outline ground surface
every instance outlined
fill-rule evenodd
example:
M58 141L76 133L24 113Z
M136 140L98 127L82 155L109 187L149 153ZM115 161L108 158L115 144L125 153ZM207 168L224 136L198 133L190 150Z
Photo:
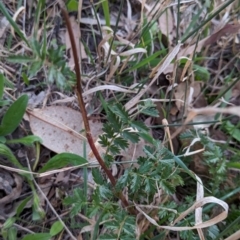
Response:
M240 175L240 123L239 38L240 30L238 1L215 1L211 3L194 2L178 5L173 1L108 1L110 5L95 1L84 1L79 5L74 1L15 1L4 0L1 4L0 19L0 68L4 89L0 114L3 126L7 108L24 93L28 96L27 109L17 128L7 134L0 128L1 139L0 176L0 210L3 239L34 239L31 234L40 234L41 239L66 239L70 238L81 239L225 239L238 239L240 224ZM68 8L69 22L74 35L81 72L83 97L93 138L100 155L108 155L104 159L116 181L122 182L128 171L132 171L121 190L126 199L136 207L138 214L122 213L119 194L111 196L111 188L105 179L107 172L91 170L99 166L85 137L84 114L75 90L76 82L73 48L59 4L66 4ZM193 226L209 219L213 220L202 233L196 230L182 231L157 228L155 224L169 226ZM97 137L104 133L108 142L110 128L121 137L107 146L101 147ZM194 219L194 208L187 217L182 213L190 209L198 199L205 212ZM159 149L152 152L146 146L153 146L158 141L173 155L163 154ZM31 135L41 138L41 142L34 138L29 146L22 141L10 142ZM85 158L88 162L71 155L64 155L65 151ZM210 208L204 197L213 197L208 202L216 204ZM159 163L159 159L170 165L169 169ZM147 132L140 126L139 122L150 128ZM149 162L154 162L146 171L143 167ZM170 213L165 209L176 210L177 214ZM143 133L148 134L152 140L147 143L148 138ZM136 145L136 137L139 133L140 139ZM201 181L198 192L195 185ZM15 19L11 24L8 15ZM141 155L145 160L136 161ZM194 172L201 180L194 179ZM219 14L215 12L223 7Z

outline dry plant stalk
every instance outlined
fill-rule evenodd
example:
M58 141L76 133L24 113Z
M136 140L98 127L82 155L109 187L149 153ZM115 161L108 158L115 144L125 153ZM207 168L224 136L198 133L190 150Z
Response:
M73 54L75 65L75 69L77 81L76 91L80 108L82 113L82 116L84 123L86 134L87 139L90 146L94 155L109 179L114 188L115 184L116 186L116 181L111 172L107 167L105 164L96 147L92 136L90 127L88 119L84 101L83 100L83 96L81 82L81 76L78 58L76 44L74 38L74 37L69 18L67 11L62 7L61 6L62 13L64 17L67 27L67 29L69 33L70 41L72 46ZM118 192L117 195L121 200L121 201L125 208L129 206L129 204L122 192ZM130 213L135 214L135 210L136 209L130 208L128 209Z

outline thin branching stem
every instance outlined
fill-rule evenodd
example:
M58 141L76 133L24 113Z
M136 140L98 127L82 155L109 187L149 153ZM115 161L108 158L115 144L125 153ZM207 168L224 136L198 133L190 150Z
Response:
M76 44L75 42L73 33L68 15L65 9L63 8L62 7L62 12L66 23L70 39L75 65L75 69L77 80L76 92L77 94L78 100L82 114L82 116L84 123L86 134L87 139L93 153L102 168L105 172L111 183L114 187L116 185L116 181L111 172L107 167L105 164L96 147L92 136L90 127L85 106L82 95L81 76L78 58ZM121 199L123 205L128 208L129 204L122 192L120 192L116 195ZM129 210L130 212L135 213L131 209L130 207Z

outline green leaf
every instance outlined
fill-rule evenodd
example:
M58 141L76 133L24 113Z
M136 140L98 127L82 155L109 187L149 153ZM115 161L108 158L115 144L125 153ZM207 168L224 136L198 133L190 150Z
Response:
M138 121L133 121L132 120L131 125L133 128L138 130L142 132L142 131L146 132L144 131L148 131L148 127L142 122Z
M62 231L64 227L62 223L59 221L55 221L57 222L53 222L55 223L51 226L50 233L51 236L55 236L56 235Z
M122 133L122 136L127 140L129 140L133 143L138 143L139 141L139 135L135 132L130 131L129 129L125 129Z
M0 155L1 155L7 158L13 165L19 167L17 168L23 169L23 167L19 162L12 152L6 145L2 144L0 144Z
M137 134L144 140L152 144L154 143L154 140L152 136L147 132L141 132Z
M104 215L104 212L102 212L98 217L98 218L95 224L93 233L92 234L92 239L97 239L98 234L99 232L100 222L101 222Z
M161 50L156 52L150 56L146 58L142 58L144 59L140 62L136 64L136 63L129 69L127 69L127 72L129 72L139 68L143 66L145 66L150 62L156 58L166 50Z
M129 178L129 170L127 170L129 169L125 170L124 174L119 178L116 185L116 189L119 189L120 191L120 189L125 187L126 185L127 187L127 183Z
M11 102L7 100L0 100L0 107L3 107L11 104Z
M47 32L46 27L46 23L44 20L44 24L43 37L43 43L41 47L41 60L44 61L45 61L45 60L47 53Z
M6 143L6 138L4 136L0 136L0 143Z
M56 83L59 88L63 88L66 84L66 79L64 75L59 71L57 72Z
M109 7L108 0L103 0L102 3L103 10L106 23L106 26L110 27L110 16Z
M144 174L148 174L149 173L151 168L152 168L152 163L148 161L147 161L139 167L138 172L139 174L143 175Z
M195 176L188 168L179 157L176 156L169 151L167 152L172 155L172 157L176 163L186 171L192 178L196 180L196 177Z
M14 226L8 229L8 240L17 240L17 228Z
M115 234L109 235L111 234L106 234L106 233L102 235L99 237L99 240L113 240L120 239L117 237L119 236Z
M83 207L87 204L86 195L84 193L83 189L77 188L73 190L73 195L71 195L65 198L63 202L64 205L72 205L71 213L70 216L72 217L79 213Z
M229 168L231 168L240 169L240 162L230 162L225 165Z
M42 143L42 139L40 137L32 135L30 135L19 139L7 140L6 143L9 144L18 143L23 144L27 146L31 146L34 142L37 142Z
M24 209L26 205L32 198L32 196L28 196L30 197L27 197L22 201L21 202L18 206L16 212L16 217L18 218Z
M169 180L161 180L159 183L159 187L160 185L164 192L166 192L168 194L174 194L175 190L174 186L173 186Z
M24 82L28 87L29 84L29 79L25 73L22 73L22 77Z
M235 125L234 125L229 121L227 121L224 126L224 127L231 136L236 140L240 142L240 129L237 129Z
M118 104L108 106L110 110L114 113L119 117L120 117L123 122L128 122L129 118L128 112L125 110L124 106L120 105L122 104L116 103Z
M197 65L194 64L193 67L193 69L195 73L194 72L195 76L195 79L201 81L205 81L205 82L209 80L210 78L210 74L207 68Z
M33 211L32 216L32 220L34 221L38 221L44 219L45 215L46 215L44 210L43 209L40 204L40 200L38 195L34 189L33 192L33 202L32 209Z
M84 158L78 155L70 153L60 153L62 154L58 154L49 160L39 171L39 173L45 172L50 170L57 169L64 167L65 167L68 165L78 166L80 165L84 166L88 164L88 161Z
M35 59L35 58L24 55L12 55L7 58L7 59L9 62L16 63L30 63L36 60Z
M38 60L40 61L37 61L33 62L29 68L29 78L32 78L33 76L37 76L36 75L40 70L41 69L43 64L42 61Z
M8 238L9 233L8 235L8 229L3 229L2 227L1 231L0 235L1 234L3 240L7 240Z
M140 112L143 114L154 117L158 117L159 116L159 112L154 108L143 108Z
M56 77L57 72L56 71L54 67L55 66L51 66L48 72L48 82L51 84L53 84Z
M40 16L42 11L45 6L45 0L40 0L38 1L37 2L37 6L34 13L34 37L36 40L38 32L40 28ZM45 22L45 19L44 20Z
M104 180L102 175L99 169L100 168L92 168L92 172L93 178L96 183L97 184L102 185L104 182Z
M74 0L70 0L69 2L68 0L67 7L68 11L78 11L78 1Z
M49 240L51 239L51 235L48 233L37 233L33 234L28 234L23 237L22 240Z
M2 99L4 90L4 85L5 79L4 81L4 76L1 72L0 75L0 99Z
M151 100L147 100L140 104L138 106L140 110L139 111L144 114L155 117L158 117L159 116L159 112L156 108L156 106Z
M139 175L135 173L133 173L132 176L130 188L133 192L136 192L140 187L140 180L141 182Z
M99 188L99 192L101 197L106 199L109 200L111 199L113 193L112 192L107 186L103 185L102 184Z
M13 227L11 226L15 223L16 219L15 217L9 217L5 222L3 225L3 228L6 228L4 229L8 228Z
M115 147L119 147L123 149L127 148L129 144L128 143L126 140L121 137L116 137L113 142ZM113 147L112 145L111 147Z
M26 110L28 101L28 97L27 95L23 95L15 101L9 108L5 114L2 120L2 122L0 128L0 135L3 136L4 136L13 132L18 126L21 121L24 114Z
M155 188L155 181L152 180L148 178L146 178L145 181L145 188L144 189L146 193L148 193L152 192Z

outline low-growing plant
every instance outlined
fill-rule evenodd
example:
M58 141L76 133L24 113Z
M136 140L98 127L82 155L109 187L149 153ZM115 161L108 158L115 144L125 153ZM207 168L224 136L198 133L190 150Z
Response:
M36 157L33 169L20 163L11 150L11 144L19 143L25 145L35 144L38 148L41 141L38 137L30 135L20 139L8 139L7 135L11 134L19 125L27 108L28 97L24 94L15 101L3 99L4 85L6 80L1 73L0 78L0 104L4 107L1 111L2 121L0 127L0 155L5 157L15 167L31 188L32 195L22 200L18 207L14 216L7 218L0 233L4 239L17 239L18 231L15 224L20 218L25 206L32 200L32 218L34 222L44 219L45 213L41 207L39 197L41 192L36 183L35 176L41 176L49 171L59 169L70 165L84 167L84 181L83 187L75 187L62 201L63 207L71 209L69 215L63 218L56 213L46 198L47 203L58 219L48 224L48 228L43 228L41 233L31 233L24 236L23 240L36 239L51 239L66 230L71 238L76 239L67 226L67 221L73 230L77 228L86 239L166 239L169 234L182 239L199 239L201 232L196 226L196 219L190 214L189 209L203 210L202 221L206 221L213 218L213 203L206 207L199 203L198 194L195 190L195 185L202 186L208 197L220 197L215 202L222 202L235 194L240 188L233 190L225 186L228 168L239 167L239 161L228 162L220 145L212 141L207 134L196 130L188 130L181 134L182 141L188 139L191 143L199 142L204 150L202 156L202 161L208 170L208 181L201 181L189 168L192 159L176 155L167 148L166 140L171 142L171 136L166 136L164 141L157 140L152 136L150 127L142 121L135 120L141 114L158 118L159 111L151 100L139 102L134 112L127 111L123 104L127 99L123 93L116 94L114 99L106 100L98 93L101 104L101 108L106 117L103 127L103 134L99 135L98 143L103 151L99 152L93 139L82 91L81 73L73 33L71 29L67 12L62 8L62 14L67 25L72 46L76 75L68 68L64 55L66 49L62 46L56 46L56 42L52 41L47 45L46 23L44 18L41 25L44 30L42 38L38 41L37 32L40 25L40 17L46 1L42 0L37 3L34 25L34 33L29 41L12 19L2 3L0 3L0 8L11 24L15 31L28 46L31 51L22 55L12 55L7 58L9 62L23 64L23 70L22 77L26 85L43 69L46 75L47 84L56 84L59 89L69 90L75 88L85 127L85 133L92 152L99 163L90 170L95 184L90 190L87 185L87 177L88 171L85 166L89 164L85 157L69 153L57 154L36 172L39 158L39 151ZM141 29L135 32L140 35L135 47L139 56L135 57L135 52L121 55L117 46L122 44L114 39L117 30L110 31L110 12L108 0L104 0L95 7L91 1L92 9L98 22L96 7L102 6L106 24L109 28L103 33L100 24L98 28L102 38L107 37L108 48L105 49L104 56L99 56L99 65L105 67L109 65L109 75L115 77L115 83L120 83L124 85L131 85L136 81L133 76L142 75L136 88L141 91L148 80L146 72L152 71L153 75L157 73L156 67L163 65L171 52L167 47L169 43L158 29L157 20L159 16L154 16L150 22L144 14ZM211 225L204 233L206 239L220 239L233 233L239 229L239 206L235 208L233 203L228 219L220 224ZM222 9L234 1L229 0L213 13L209 14L201 24L197 25L197 18L204 9L200 9L182 38L182 44L191 36L195 35ZM209 82L210 74L206 67L201 66L201 62L204 58L199 54L191 59L191 69L195 75L195 80ZM122 153L127 152L132 145L141 145L142 154L132 159L117 160ZM239 140L238 128L227 121L224 128L235 140ZM127 165L122 172L121 176L115 177L110 169L114 165L118 166ZM73 11L79 8L78 1L71 0L67 2L68 10ZM174 64L183 70L190 60L183 58ZM185 193L178 198L178 189L183 189L185 187ZM210 3L206 3L204 7L213 8ZM155 44L162 47L154 51ZM164 110L164 115L168 116L169 110ZM130 47L125 44L126 49L135 50ZM116 21L119 22L120 10ZM178 28L176 40L179 40ZM174 56L168 63L174 62ZM89 56L93 64L93 57ZM170 127L165 124L161 127ZM120 61L123 65L119 68ZM205 33L209 30L204 28ZM194 187L189 190L190 185ZM108 81L112 78L108 76Z

